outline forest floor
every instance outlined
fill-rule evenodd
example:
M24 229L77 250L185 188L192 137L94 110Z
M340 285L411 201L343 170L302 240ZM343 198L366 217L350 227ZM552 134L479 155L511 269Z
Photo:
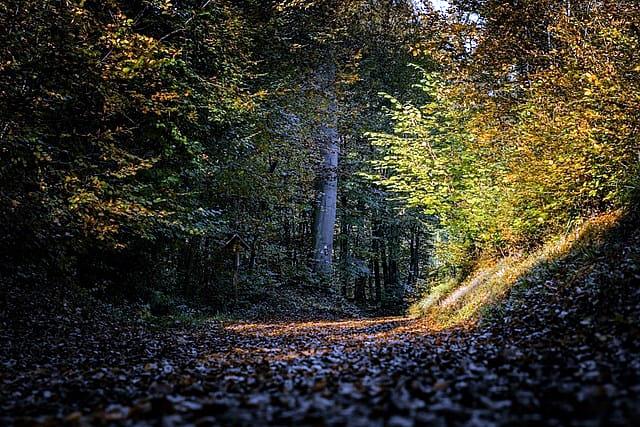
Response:
M425 322L402 317L340 321L253 323L205 323L196 328L151 329L145 324L123 322L110 314L63 306L58 318L34 315L24 324L3 322L0 425L247 425L329 425L368 426L459 425L474 426L511 425L640 425L640 365L637 330L613 330L611 325L594 334L594 324L583 322L567 331L553 304L532 321L529 308L548 302L550 295L542 285L531 296L532 306L514 313L508 324L473 329L433 332Z
M436 329L428 320L402 317L321 321L225 322L209 320L196 325L184 323L160 327L123 308L95 300L87 301L86 295L61 287L0 286L0 425L125 425L129 426L236 425L385 426L402 427L424 425L447 426L537 425L558 426L640 425L640 231L633 225L593 244L577 247L574 254L553 262L553 268L537 269L537 279L510 293L483 322L463 328Z

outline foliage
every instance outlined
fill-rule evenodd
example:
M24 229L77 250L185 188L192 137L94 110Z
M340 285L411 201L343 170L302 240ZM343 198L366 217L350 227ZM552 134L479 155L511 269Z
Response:
M122 2L17 2L2 3L2 75L0 79L2 130L1 190L3 223L14 225L3 242L14 262L33 251L56 258L65 250L73 257L93 256L91 252L137 254L160 236L176 236L203 233L220 226L215 212L200 194L211 176L217 173L226 156L242 146L235 133L251 102L240 86L247 42L239 30L242 23L234 14L232 6L218 2L205 8L188 3L177 6L161 1Z
M239 233L251 247L242 257L240 281L246 289L263 288L263 297L284 286L315 282L307 270L320 157L314 130L323 123L325 96L313 84L321 63L334 62L338 73L334 84L339 106L335 114L344 143L340 177L344 195L339 227L347 250L336 254L339 281L352 299L355 276L348 274L353 265L377 259L384 284L376 296L368 290L365 303L380 305L383 297L397 310L401 303L406 264L411 264L407 239L423 230L405 234L388 199L355 173L373 156L363 130L387 126L373 95L382 90L400 94L410 92L409 44L425 38L410 3L355 0L344 2L287 1L263 2L133 0L53 2L11 1L0 4L0 56L0 140L0 219L11 226L2 230L2 265L8 275L32 276L37 272L98 289L106 296L121 289L134 296L141 296L160 311L183 299L225 310L232 308L233 257L220 249L230 233ZM379 236L373 244L373 228Z
M573 272L578 274L600 255L598 251L606 240L613 240L619 232L620 224L625 221L621 212L596 217L584 222L568 233L549 240L539 249L529 254L514 255L500 259L499 261L487 260L478 264L472 274L460 283L452 279L438 284L413 306L411 311L415 314L426 316L434 328L444 328L475 322L483 315L497 309L507 296L520 290L524 292L531 287L543 283L547 286L554 281L554 277L559 273L563 274L563 279L571 283L576 283L578 279ZM603 268L614 270L614 265L604 265ZM625 227L630 227L627 219Z
M535 247L547 237L567 229L581 219L634 203L639 180L637 152L640 148L634 130L638 125L638 58L637 5L632 2L594 4L590 2L526 2L518 8L487 0L470 5L460 1L458 13L451 16L449 32L465 40L462 48L450 49L441 74L426 73L418 85L428 97L420 103L401 101L385 94L391 105L389 118L394 125L393 133L371 133L370 138L382 151L384 158L373 161L379 173L370 177L396 194L408 205L421 208L431 216L445 236L438 258L455 266L466 266L480 256L502 255ZM464 10L480 14L471 24ZM426 55L432 55L425 47L417 46Z
M313 235L313 215L323 174L320 128L336 125L340 136L339 188L333 290L361 305L398 313L414 292L451 277L460 281L480 260L534 249L549 236L568 229L585 217L638 202L639 53L638 6L632 1L603 2L546 0L542 2L454 1L450 14L440 14L407 1L355 0L262 2L135 0L42 2L9 0L0 5L0 211L4 225L0 256L4 275L49 277L97 288L107 296L117 288L152 301L159 295L228 310L234 297L234 256L221 248L230 234L240 234L248 243L237 278L248 294L273 295L276 289L316 283L309 269ZM319 85L323 67L335 68L335 77Z

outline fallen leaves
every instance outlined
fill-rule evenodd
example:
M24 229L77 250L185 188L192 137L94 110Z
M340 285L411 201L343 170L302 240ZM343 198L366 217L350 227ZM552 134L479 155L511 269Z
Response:
M577 425L631 425L640 418L640 335L636 326L640 320L640 291L634 281L624 281L615 292L604 293L595 277L576 286L557 281L534 284L504 303L500 318L475 329L433 332L424 321L400 317L341 321L237 323L224 326L210 321L197 328L153 329L131 317L115 319L108 306L97 305L92 314L75 308L76 303L56 304L54 297L46 309L34 302L20 304L8 297L15 310L1 320L0 423L7 425L115 425L212 426L219 425L408 426Z

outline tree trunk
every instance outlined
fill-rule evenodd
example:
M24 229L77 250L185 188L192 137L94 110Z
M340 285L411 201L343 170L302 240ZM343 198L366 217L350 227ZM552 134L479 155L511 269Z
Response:
M348 257L349 259L349 234L348 213L348 201L346 195L341 195L341 208L342 212L340 226L340 259L342 282L342 294L345 298L347 296L350 279Z
M381 240L380 231L380 226L376 224L373 239L373 246L372 250L374 258L373 259L373 268L375 288L375 299L378 306L381 302L382 298L382 287L380 269L380 238Z
M355 279L354 297L354 301L358 304L363 304L366 302L365 285L366 287L367 278L364 276L360 276Z
M339 153L339 136L337 128L337 105L335 89L336 68L334 64L325 64L316 73L316 88L320 93L320 99L325 98L326 110L320 115L321 123L317 132L318 143L323 157L323 165L318 177L318 192L316 200L314 224L314 246L313 259L315 271L324 274L330 274L332 270L332 261L334 230L336 219L338 180L337 172Z
M398 248L400 244L397 225L393 224L388 227L386 239L387 241L387 249L386 253L387 259L386 263L387 267L385 288L389 290L395 290L399 286L398 277Z
M418 279L420 275L420 228L416 226L415 237L414 252L413 265L413 269L414 285L416 284Z
M383 240L380 245L381 251L382 269L383 283L386 290L389 282L389 274L388 261L386 248L386 244Z
M389 274L389 279L388 286L389 288L393 288L395 289L398 285L398 263L396 259L394 258L390 258L388 262Z
M409 269L407 277L407 288L410 288L416 285L419 275L420 242L420 229L418 225L411 227L410 246L410 256Z
M413 276L414 256L415 252L414 245L415 234L412 228L409 240L409 250L410 254L408 270L407 278L406 283L406 288L409 289L413 284L413 280L414 280Z
M374 269L374 263L373 259L369 259L369 273L367 277L368 283L367 281L368 297L369 301L374 300L372 301L377 302L376 295L376 291L374 287L374 282L372 273Z

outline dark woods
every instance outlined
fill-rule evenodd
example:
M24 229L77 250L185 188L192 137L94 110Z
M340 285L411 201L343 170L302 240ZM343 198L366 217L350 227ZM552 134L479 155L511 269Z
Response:
M638 63L638 12L636 3L551 0L540 2L455 1L448 15L405 1L164 1L7 1L0 4L0 161L0 213L2 224L2 266L6 280L70 282L102 292L136 298L199 303L217 310L227 310L235 290L233 277L238 275L240 293L235 305L245 307L280 288L324 290L368 308L399 313L413 297L447 279L461 280L481 260L535 249L548 237L598 213L633 205L637 193ZM247 242L238 273L223 244L235 233Z
M364 130L385 128L377 92L410 92L409 45L422 37L410 5L360 2L319 2L310 8L269 2L181 1L172 3L159 0L124 2L115 1L4 1L0 7L1 170L0 179L3 277L71 282L109 294L115 291L136 298L186 298L225 311L232 291L233 260L222 248L229 235L240 234L250 245L241 258L241 302L277 283L298 287L317 281L314 246L320 184L326 174L336 174L340 196L329 208L336 219L324 225L326 237L337 230L335 256L330 253L339 292L364 306L401 310L405 287L417 279L419 252L412 246L417 232L429 238L419 214L400 213L386 195L356 175L375 153L363 136ZM334 163L335 171L323 169L323 137L317 132L329 123L339 137L340 164ZM335 71L323 89L313 85L322 63L332 63ZM322 106L328 98L334 103L330 110ZM416 224L405 231L403 223Z

